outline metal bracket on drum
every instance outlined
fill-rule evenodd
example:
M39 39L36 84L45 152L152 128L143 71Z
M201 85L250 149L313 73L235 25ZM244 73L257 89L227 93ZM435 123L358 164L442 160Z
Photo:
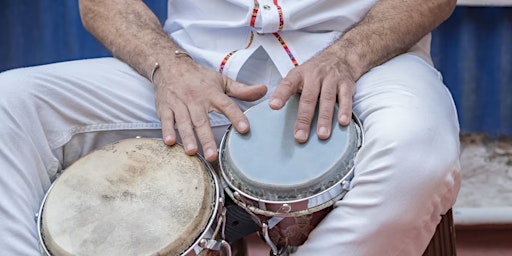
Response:
M198 244L201 248L205 249L218 251L222 252L223 251L225 252L225 256L232 256L231 247L225 240L221 240L219 241L211 239L202 239Z
M248 213L255 222L261 227L262 225L262 223L259 217L255 214L253 210L257 209L256 207L252 206L251 207L237 191L233 192L228 188L229 189L225 190L227 193L231 194L234 202Z
M293 215L301 215L311 213L303 210L296 212L290 213L291 209L290 205L284 203L277 211L273 212L260 209L251 205L246 202L244 197L237 192L234 192L227 188L226 192L232 195L235 202L257 220L258 225L261 227L261 233L262 237L266 243L271 249L270 256L286 256L296 248L290 248L286 246L282 248L278 248L272 241L269 235L269 230L276 226L280 221L287 217L293 217ZM353 172L349 175L349 179L342 182L341 185L342 190L339 195L333 198L332 201L337 201L343 198L350 189L351 179L354 174ZM262 222L256 214L260 214L271 218L265 222ZM319 208L324 208L320 205L307 210L314 212Z
M290 254L291 253L296 251L298 247L292 246L285 246L281 248L279 248L274 244L270 238L268 230L272 228L268 227L266 223L265 222L262 226L262 236L265 241L267 244L271 249L269 253L269 256L289 256Z
M266 243L271 249L270 256L284 256L282 253L286 251L286 247L279 250L275 244L271 241L268 231L278 224L278 223L285 218L275 216L267 221L270 222L270 226L266 222L262 222L259 217L255 213L256 210L261 210L253 206L249 205L239 193L235 191L235 192L231 191L227 186L225 190L227 194L233 198L235 203L245 210L255 221L261 228L261 233L263 238ZM280 210L284 208L283 207L287 209L288 213L291 209L287 203L286 206L281 207Z
M247 211L252 215L257 214L262 215L268 217L284 217L282 218L291 217L295 217L304 215L312 213L327 207L328 205L332 205L332 202L338 201L344 197L346 193L350 190L350 181L346 180L340 184L342 189L340 193L336 196L330 199L329 201L313 207L302 210L294 211L281 211L291 206L285 203L281 207L278 211L274 211L264 210L249 204L243 199L245 198L236 191L232 193L235 203ZM353 177L353 174L349 175Z
M219 203L219 207L222 209L219 217L218 218L219 225L221 226L220 235L221 235L221 239L224 240L225 238L225 229L226 223L227 217L226 219L227 209L224 203L224 198L222 197L220 197L218 201ZM218 234L214 233L214 237Z
M278 215L277 214L287 214L291 211L291 207L290 205L285 203L285 204L282 205L276 212L276 216L274 216L266 221L267 226L268 224L268 229L271 229L281 222L285 217L282 217Z
M277 246L273 243L269 235L269 228L267 224L268 223L263 223L261 227L262 229L262 235L264 239L267 244L271 249L270 255L273 256L277 256L281 255L282 251L283 250L278 250ZM286 248L281 248L284 249Z
M198 246L204 249L213 250L222 252L223 251L225 252L225 256L232 256L231 247L229 243L225 241L225 236L226 214L227 210L224 206L224 202L222 198L219 199L219 204L222 209L221 213L219 215L218 220L218 224L213 234L211 239L204 239L204 238L199 241ZM220 235L220 240L216 240L216 236Z

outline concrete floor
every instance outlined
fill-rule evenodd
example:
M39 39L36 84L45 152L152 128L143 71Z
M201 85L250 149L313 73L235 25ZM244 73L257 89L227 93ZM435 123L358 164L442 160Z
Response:
M508 137L497 140L489 140L483 135L474 134L461 137L462 187L457 201L454 207L454 218L456 229L457 256L512 256L512 216L511 212L512 202L512 138Z

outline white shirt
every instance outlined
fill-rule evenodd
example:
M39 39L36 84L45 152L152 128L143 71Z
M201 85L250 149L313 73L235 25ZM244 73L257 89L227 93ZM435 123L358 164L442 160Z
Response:
M303 63L328 46L356 22L360 21L377 0L192 0L168 0L168 18L164 27L167 33L183 48L193 56L194 60L214 70L220 71L234 80L242 65L259 46L263 47L277 67L283 77L295 65ZM430 62L429 53L430 37L427 37L411 50Z
M213 70L219 71L232 79L236 79L242 67L258 48L262 47L273 63L269 68L276 68L282 77L286 76L290 69L306 61L331 44L348 29L363 18L368 11L378 0L168 0L168 17L163 28L173 40L192 56L195 61ZM410 50L430 63L430 35L429 34ZM227 123L226 119L221 118L216 115L211 116L213 125Z

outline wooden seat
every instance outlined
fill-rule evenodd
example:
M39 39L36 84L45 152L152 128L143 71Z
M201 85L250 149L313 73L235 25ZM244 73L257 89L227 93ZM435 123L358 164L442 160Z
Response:
M451 208L442 218L436 229L436 231L428 246L422 256L456 256L455 232L455 228L454 227L452 210Z

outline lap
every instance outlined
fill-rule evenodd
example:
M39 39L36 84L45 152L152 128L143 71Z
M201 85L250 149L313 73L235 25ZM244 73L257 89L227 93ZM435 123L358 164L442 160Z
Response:
M428 243L440 218L454 203L460 184L458 157L459 151L457 114L450 94L444 84L440 74L428 64L418 57L407 54L395 58L371 70L360 79L357 84L353 107L355 113L361 120L364 131L364 142L355 160L355 175L351 182L352 188L343 199L336 203L335 208L311 234L309 239L299 250L298 255L334 254L342 248L353 255L420 255ZM338 234L334 240L334 233Z
M353 181L353 188L312 235L302 251L306 255L322 254L316 248L333 249L339 252L332 244L346 242L351 245L354 252L363 251L370 233L367 227L372 225L371 221L394 215L413 206L412 216L417 216L425 209L431 212L440 194L429 193L439 184L450 193L441 208L449 207L456 191L449 191L455 186L449 177L456 171L456 158L458 151L458 124L452 100L437 71L422 60L412 55L402 55L370 71L359 80L354 98L354 112L360 117L364 129L365 143L356 161L356 175ZM9 71L0 74L0 106L4 111L0 119L5 120L15 115L24 133L29 138L23 142L35 144L40 156L51 156L64 167L94 148L118 139L136 136L160 136L160 123L155 110L152 84L124 63L112 57L60 63ZM332 231L348 233L341 242L331 241ZM381 230L376 229L375 234L385 237L387 225L383 225ZM225 126L216 130L217 140L222 137ZM425 207L417 207L423 198L429 200L430 204L424 203ZM21 136L20 131L12 130L12 134L6 136ZM351 233L360 228L364 231L355 235ZM5 136L6 128L5 123L0 125ZM381 238L383 245L392 245L386 240ZM410 231L409 226L404 226L400 231ZM15 142L4 147L16 147ZM0 162L3 169L9 164ZM406 201L395 200L398 196ZM19 164L28 164L20 159ZM365 252L373 252L371 247Z

